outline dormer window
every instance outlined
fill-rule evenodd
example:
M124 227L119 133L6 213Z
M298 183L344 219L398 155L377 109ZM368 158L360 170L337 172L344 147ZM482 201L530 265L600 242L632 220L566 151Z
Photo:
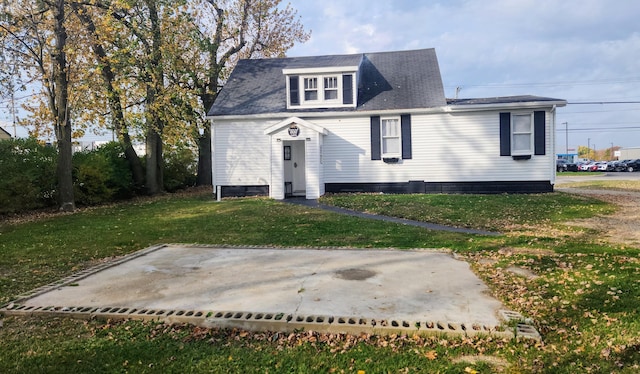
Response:
M289 77L289 86L292 88L291 79L302 79L304 89L302 93L289 89L290 105L297 105L294 103L299 102L301 106L326 107L342 106L344 93L341 86L342 81L338 75L316 75L312 76L293 76ZM295 97L295 95L301 95L301 98ZM352 85L351 81L346 85ZM351 92L346 95L353 95ZM350 79L353 76L349 74Z
M283 72L286 76L287 96L287 108L292 109L350 107L355 107L355 94L356 90L355 83L355 74L358 67L341 67L343 68L293 69L284 69Z
M334 76L330 77L325 77L324 80L324 99L325 101L332 100L337 100L338 98L338 80L337 76Z
M304 95L304 101L317 101L318 99L317 81L317 77L312 77L314 78L304 78L304 84L305 88Z

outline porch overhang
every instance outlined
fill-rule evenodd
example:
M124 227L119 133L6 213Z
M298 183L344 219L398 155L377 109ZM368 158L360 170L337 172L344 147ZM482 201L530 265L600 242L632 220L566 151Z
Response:
M328 131L323 127L313 123L305 120L298 117L290 117L286 119L266 128L263 133L270 136L276 134L284 128L289 127L292 125L296 125L304 127L314 131L322 135L328 135Z

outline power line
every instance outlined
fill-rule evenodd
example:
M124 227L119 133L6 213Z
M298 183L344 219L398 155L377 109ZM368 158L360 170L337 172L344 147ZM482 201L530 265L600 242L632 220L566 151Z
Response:
M640 77L632 77L630 78L606 79L602 80L580 81L541 82L525 83L495 83L473 84L459 84L450 86L446 86L447 88L466 87L483 87L498 88L521 87L532 87L565 86L585 85L630 84L640 82Z
M638 131L640 130L640 126L631 126L627 127L611 127L589 128L579 128L569 129L569 132L581 132L602 131L613 131L611 130L620 131ZM563 132L563 133L567 130L563 129L556 129L556 132Z
M607 110L603 110L583 111L572 111L568 112L563 110L562 115L578 114L591 113L603 113L618 112L639 111L640 111L640 107L632 109L623 109Z
M606 104L640 104L640 101L586 101L584 102L567 102L568 105L587 105Z

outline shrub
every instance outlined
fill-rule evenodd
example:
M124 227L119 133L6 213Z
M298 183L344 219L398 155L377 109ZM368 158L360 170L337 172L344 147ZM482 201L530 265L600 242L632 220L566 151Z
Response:
M196 182L196 171L197 167L195 154L191 149L180 147L164 152L164 166L163 171L164 187L167 192L172 192L189 187L194 186Z
M92 205L109 202L118 199L127 198L133 196L133 183L130 171L119 143L112 142L101 146L95 150L75 153L73 157L74 173L74 190L76 203L83 205Z
M44 145L33 138L27 139L13 139L0 141L0 214L5 214L41 208L56 205L56 166L57 152L54 147Z
M96 151L98 154L102 155L108 160L111 167L110 179L107 182L109 186L115 189L115 193L114 198L119 199L124 199L133 197L135 194L135 188L131 171L129 164L125 157L123 148L119 142L110 142L99 147Z

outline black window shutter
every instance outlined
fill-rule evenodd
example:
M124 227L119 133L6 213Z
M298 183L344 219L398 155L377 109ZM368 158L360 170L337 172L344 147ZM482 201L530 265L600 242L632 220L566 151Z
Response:
M508 113L500 113L500 156L511 156L511 135L510 126L511 118L510 120L511 115L507 112Z
M401 119L402 153L402 159L412 159L411 129L411 117L408 113L404 115L401 115Z
M295 106L293 105L298 105L300 104L299 95L299 77L297 76L290 76L289 79L289 89L290 105Z
M353 104L353 81L352 83L353 75L351 74L344 74L342 77L343 100L343 104Z
M545 142L546 138L545 129L545 111L534 111L534 155L545 155L546 151Z
M380 116L372 116L370 120L371 120L371 160L381 160L381 141Z

